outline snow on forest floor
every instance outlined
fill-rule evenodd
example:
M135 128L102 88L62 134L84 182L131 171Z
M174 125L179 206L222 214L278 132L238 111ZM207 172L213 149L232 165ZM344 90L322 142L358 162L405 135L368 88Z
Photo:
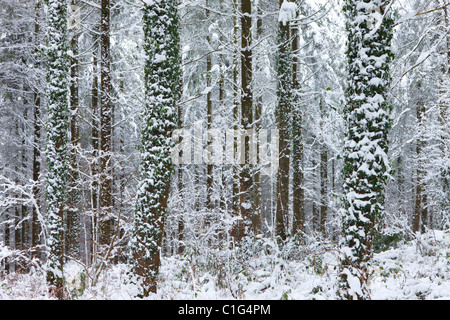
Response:
M162 261L158 293L148 299L188 300L193 299L254 299L275 300L284 299L307 300L315 299L330 300L336 299L337 277L337 251L333 245L316 243L301 246L287 245L281 250L270 239L245 245L237 251L209 249L203 254L189 250L184 257L178 256L164 257ZM373 271L369 284L372 299L382 300L409 299L450 299L450 230L444 231L435 230L421 236L420 240L396 241L395 246L375 254L372 266ZM126 266L122 264L113 266L103 274L95 286L89 285L89 279L78 264L67 264L65 271L69 288L73 299L133 299L133 287L127 283ZM50 299L42 272L36 272L27 274L10 274L0 278L0 299Z

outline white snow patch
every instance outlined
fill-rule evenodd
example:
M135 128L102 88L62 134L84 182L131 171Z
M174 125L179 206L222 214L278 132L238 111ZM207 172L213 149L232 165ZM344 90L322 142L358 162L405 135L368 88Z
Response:
M282 23L284 25L289 22L293 20L296 16L297 10L297 6L295 2L289 2L285 0L282 4L280 8L278 21Z

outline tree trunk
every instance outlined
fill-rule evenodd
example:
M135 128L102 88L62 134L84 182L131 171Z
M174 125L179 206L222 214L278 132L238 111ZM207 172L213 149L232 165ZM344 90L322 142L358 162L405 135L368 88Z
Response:
M261 163L260 144L266 141L259 141L261 130L262 121L262 117L263 97L261 92L257 98L256 98L254 114L255 132L255 136L257 137L256 144L256 166L254 169L254 201L255 207L254 212L254 226L255 234L260 234L262 230L261 228L262 214L262 202L261 173L261 169L264 164ZM263 36L263 28L262 17L263 15L260 4L257 8L257 28L256 32L257 36L257 41L261 40ZM258 62L258 68L261 68L261 62Z
M426 225L426 221L425 217L427 214L425 200L424 202L426 196L425 191L424 178L425 172L423 166L423 162L422 158L423 156L422 151L424 143L423 136L424 124L423 124L425 112L425 106L424 102L420 96L417 104L416 115L418 128L418 132L419 136L416 142L417 169L416 178L416 187L415 202L413 218L413 226L412 231L415 233L420 232L424 229ZM420 95L424 92L420 88L422 88L422 84L419 80L417 87L417 91Z
M292 203L293 207L293 234L295 235L304 232L305 228L304 187L304 172L303 174L304 167L303 163L304 155L303 148L302 125L302 117L299 93L300 95L300 86L298 78L299 66L299 61L298 56L299 52L299 33L298 26L294 24L292 27L292 36L293 40L292 44L293 76L294 102L294 109L292 112L292 158L292 169L293 199Z
M31 231L32 259L40 259L40 247L41 243L39 238L41 231L41 226L38 215L38 211L40 207L40 190L39 186L40 176L40 158L41 154L40 150L41 142L41 121L40 117L41 101L39 90L36 88L33 94L34 96L33 140L33 151L32 170L33 188L32 190L33 196L36 202L32 208ZM38 0L35 5L35 14L34 37L35 35L34 65L37 70L40 66L39 39L40 30L39 25L39 14L41 6L41 2Z
M373 238L376 232L379 232L384 214L384 202L386 173L391 171L387 161L388 145L388 134L390 126L389 105L387 95L390 85L389 64L393 56L391 49L392 29L394 22L390 14L384 14L389 1L379 0L346 0L344 7L347 18L348 43L347 47L348 69L348 82L346 90L346 104L344 110L347 129L344 147L344 186L342 218L343 233L340 250L344 253L341 257L339 295L345 299L370 299L370 294L368 286L369 268L373 253ZM375 79L376 85L372 84Z
M320 180L321 188L320 195L321 193L320 206L320 232L325 238L326 234L326 225L328 205L328 149L325 141L322 137L321 142L320 153ZM325 117L323 109L323 102L321 97L320 102L321 124L321 133L323 134L325 129L323 126L324 117Z
M253 187L253 180L251 175L252 169L250 162L250 147L252 136L247 136L247 130L252 129L253 121L253 103L252 80L253 75L252 58L252 36L251 32L252 24L252 5L251 0L241 0L241 102L241 128L239 137L241 149L237 151L240 153L240 160L239 185L240 189L239 196L239 204L240 218L234 227L234 236L239 243L243 237L250 235L253 230L254 210Z
M185 223L184 219L185 201L184 193L183 176L183 164L181 160L177 169L178 186L178 190L181 200L181 207L178 218L178 244L177 251L180 255L184 254L185 249L184 238ZM177 128L182 130L183 124L183 117L182 119L183 112L182 104L178 104L177 109ZM179 78L179 96L181 97L183 93L183 78L181 75ZM179 65L181 66L183 63L182 54L179 57ZM177 143L181 143L183 139L188 139L184 137L180 137ZM182 159L183 157L183 151L181 150L179 154L179 158ZM178 48L181 53L181 41Z
M70 62L70 87L69 91L70 113L70 141L69 164L68 187L68 206L66 222L66 233L65 246L66 254L71 257L76 259L80 259L80 233L81 229L80 220L80 193L78 184L79 180L79 176L78 159L77 155L79 146L79 116L78 63L78 36L76 28L76 24L73 24L71 44L72 54ZM78 0L71 0L72 10L73 15L76 10L80 10L77 6Z
M238 16L239 12L237 0L233 0L233 14L234 12L233 21L233 43L234 45L233 60L233 128L235 135L239 128L239 88L238 83L239 61L239 53L238 49L239 43L238 32L239 34ZM239 195L240 188L239 183L239 168L236 162L237 148L237 141L238 137L234 136L233 139L233 157L232 168L233 172L232 185L232 212L234 217L240 216ZM239 230L238 225L235 223L232 227L231 235L232 235L234 239L238 240Z
M450 157L450 147L448 142L450 138L449 118L450 114L450 103L448 98L450 95L450 91L448 85L448 81L450 81L450 36L448 32L450 25L449 6L446 6L443 10L441 17L438 21L441 25L443 32L447 31L446 44L444 56L444 60L442 64L442 69L440 97L440 110L439 119L442 131L441 136L441 150L442 158L445 159ZM443 168L441 169L443 198L442 205L444 212L450 210L450 165L447 161L447 164L444 163ZM439 5L441 3L437 1Z
M287 238L289 207L289 185L291 129L292 95L292 57L290 37L290 22L279 22L278 35L278 58L277 62L278 84L278 105L276 109L276 119L279 132L279 162L277 178L277 187L276 224L276 234L283 240ZM284 1L280 0L280 7Z
M212 54L208 53L206 57L206 84L208 92L206 97L207 117L207 128L208 132L207 143L209 151L208 156L206 183L207 193L206 205L207 209L213 209L214 205L212 202L213 182L213 171L212 156L210 147L212 142L209 133L212 123L212 75ZM206 20L210 21L209 1L206 0ZM206 50L210 50L211 46L211 40L208 32L206 37L206 41L208 45Z
M99 215L99 242L100 246L105 246L109 245L111 241L112 215L112 194L113 182L111 157L112 145L112 124L113 106L111 102L111 67L110 44L110 0L101 0L100 50L100 121L101 128L100 133L100 182Z
M91 246L90 250L91 254L91 261L97 256L98 250L98 233L99 229L98 226L99 194L99 182L98 180L99 166L98 162L99 158L100 135L99 106L99 94L98 73L97 49L94 49L93 56L93 79L91 93L91 106L92 118L91 122L92 130L92 137L93 161L91 165L91 174L92 178L91 187L91 196L92 218L91 241Z
M145 105L142 111L140 180L136 197L136 206L133 232L131 240L132 266L140 292L139 296L147 296L152 292L157 293L157 280L160 264L160 253L170 187L171 176L173 171L172 158L172 132L177 126L176 111L180 91L179 40L177 4L176 0L153 2L144 5L143 25L144 33L144 49L147 57L145 67ZM154 59L160 55L165 59Z
M68 93L67 89L68 67L66 39L67 35L67 2L63 0L47 0L48 23L47 30L47 48L46 52L47 60L47 107L48 111L47 130L47 187L46 191L47 205L48 237L47 281L52 294L60 299L65 298L63 273L64 253L64 227L63 220L66 204L66 190L68 169L67 158L67 149L68 139L67 135L68 125L68 107L67 103Z

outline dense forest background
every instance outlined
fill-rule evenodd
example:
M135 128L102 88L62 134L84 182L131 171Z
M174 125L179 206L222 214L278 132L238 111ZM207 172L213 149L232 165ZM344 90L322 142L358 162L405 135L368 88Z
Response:
M161 183L170 181L168 197L161 206L167 207L156 226L161 234L155 250L159 252L147 266L158 269L150 277L170 279L170 274L180 272L178 279L194 292L209 282L241 299L250 288L241 284L263 275L256 272L269 266L278 278L292 270L291 261L306 263L314 275L325 277L332 269L323 254L339 253L339 244L348 234L343 224L343 199L349 199L343 173L348 163L348 116L351 51L351 6L360 3L374 3L382 20L392 19L389 49L393 52L383 93L388 102L389 122L387 157L390 166L383 184L383 213L379 228L373 235L371 252L379 253L412 240L417 246L422 235L450 229L450 133L449 116L450 94L450 5L447 0L346 1L208 0L167 1L179 17L145 22L157 0L66 0L68 11L61 18L66 26L64 47L51 46L52 19L57 0L0 0L0 281L12 275L41 275L47 269L47 283L65 288L59 297L80 297L122 266L121 277L130 264L136 263L136 234L137 200L142 198L142 171L144 124L157 115L146 114L151 77L159 61L149 62L149 56L158 57L155 35L143 27L157 25L174 35L173 56L172 86L165 89L174 93L172 125L174 135L175 165L161 169ZM66 157L63 186L64 204L60 209L61 225L55 227L49 185L59 177L48 144L57 131L52 125L56 110L51 108L50 85L66 91L67 113L62 131L66 147ZM248 161L250 155L244 152L243 163L211 160L213 138L226 148L226 133L240 129L267 133L267 141L276 141L277 150L259 146L254 154L270 156L271 162ZM67 82L51 83L51 51L58 57L62 47L68 63L61 69ZM47 261L58 262L67 282L48 278ZM279 299L289 297L289 283L283 283ZM186 137L202 139L177 149ZM449 275L445 262L439 279L447 282ZM266 283L257 289L262 294L274 284ZM59 248L52 250L53 238L62 240ZM448 260L448 240L444 240L443 255ZM259 267L248 262L260 254ZM327 295L323 284L315 293ZM69 279L76 276L76 291ZM357 298L367 298L362 289ZM148 291L156 292L156 283ZM242 144L249 148L248 138Z

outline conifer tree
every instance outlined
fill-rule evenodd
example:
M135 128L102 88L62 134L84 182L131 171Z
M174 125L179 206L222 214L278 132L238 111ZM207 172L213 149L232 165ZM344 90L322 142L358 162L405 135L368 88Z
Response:
M372 245L374 233L379 229L384 211L384 183L390 171L387 157L388 145L387 136L390 125L390 108L386 97L389 83L389 63L393 56L390 48L393 21L389 14L389 1L379 0L345 0L344 11L347 16L348 45L347 49L348 65L348 82L346 92L346 105L344 110L347 128L344 150L344 180L343 239L341 245L344 256L341 262L340 296L346 299L369 299L370 295L367 287L368 269L372 254Z
M69 118L68 105L68 61L66 40L67 36L67 2L63 0L47 0L47 41L46 48L47 70L46 78L47 84L46 90L48 119L46 124L47 134L47 147L46 154L48 166L47 175L46 198L47 202L48 236L47 247L48 245L47 279L50 289L56 297L63 298L63 282L64 232L63 219L66 201L65 189L68 170L68 122Z
M143 24L144 34L144 48L147 58L144 71L145 77L146 101L142 112L140 182L136 197L136 206L133 235L131 241L133 272L137 279L135 279L141 291L139 295L144 297L157 290L157 279L160 261L160 250L166 214L170 180L173 169L171 158L173 143L171 136L173 131L177 126L177 103L179 96L180 71L179 62L179 39L177 5L177 0L150 0L144 6Z

